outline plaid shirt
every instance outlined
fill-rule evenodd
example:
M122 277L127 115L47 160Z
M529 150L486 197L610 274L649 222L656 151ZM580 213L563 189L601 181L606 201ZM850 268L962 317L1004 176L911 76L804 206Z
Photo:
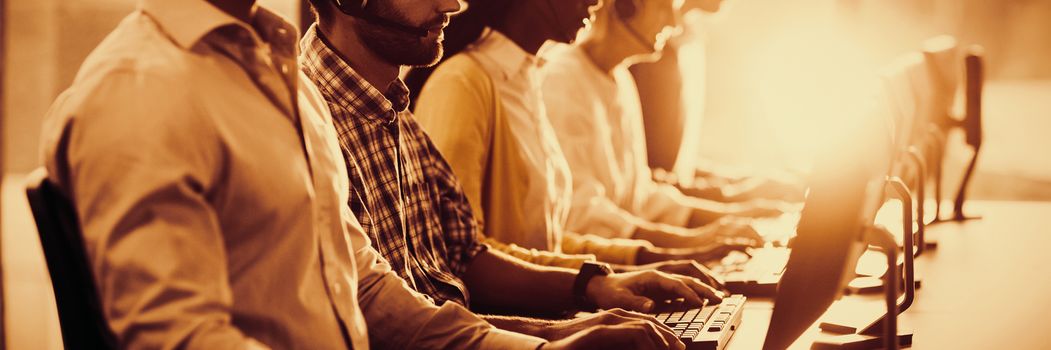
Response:
M387 259L394 270L417 291L433 298L438 305L449 300L467 306L468 292L460 278L473 258L486 248L469 204L451 169L407 109L408 89L401 80L396 80L382 93L357 74L329 44L315 25L308 30L301 42L303 70L318 86L330 109L349 173L351 186L350 207L383 257Z

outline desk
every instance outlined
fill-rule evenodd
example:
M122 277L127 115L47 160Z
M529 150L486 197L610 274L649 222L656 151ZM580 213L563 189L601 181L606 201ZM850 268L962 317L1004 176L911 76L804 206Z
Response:
M970 201L966 208L969 213L983 216L981 220L958 223L944 223L928 227L928 234L939 242L938 248L926 252L916 260L917 275L924 279L911 308L899 317L900 327L915 331L913 349L1042 349L1051 348L1051 245L1051 202L1018 202ZM761 348L772 312L772 299L750 299L743 315L742 325L727 347L732 350ZM845 297L832 307L883 308L881 295L856 295ZM815 325L796 342L792 348L807 349L813 341L822 335Z

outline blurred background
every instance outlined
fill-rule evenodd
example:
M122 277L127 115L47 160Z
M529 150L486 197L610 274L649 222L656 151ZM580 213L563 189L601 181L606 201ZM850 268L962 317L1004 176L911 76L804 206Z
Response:
M986 48L985 143L968 198L1008 200L1051 200L1051 110L1051 0L728 0L719 14L703 16L694 23L695 39L680 50L688 114L681 164L705 159L753 169L806 168L828 138L825 129L850 117L872 94L873 82L879 69L904 52L919 50L921 41L939 34L953 34L961 45L980 44ZM38 166L38 140L42 119L53 99L71 82L84 57L135 5L135 0L60 1L56 0L0 0L2 84L0 88L3 186L2 239L3 344L13 349L61 349L61 342L47 275L36 234L23 195L21 176ZM951 134L946 165L947 189L955 189L955 181L971 156L960 135ZM263 4L298 23L300 0L259 0Z
M1051 139L1045 136L1051 132L1051 20L1051 0L802 0L780 1L736 0L727 1L722 11L698 22L699 42L680 51L687 97L687 133L679 163L687 157L700 157L751 168L807 168L816 153L828 139L825 128L857 115L858 109L870 103L878 71L903 53L920 50L922 41L941 34L952 34L962 47L976 43L985 47L986 81L984 117L985 141L969 193L971 199L1051 200ZM946 188L954 190L971 154L962 141L962 131L950 135L946 172Z

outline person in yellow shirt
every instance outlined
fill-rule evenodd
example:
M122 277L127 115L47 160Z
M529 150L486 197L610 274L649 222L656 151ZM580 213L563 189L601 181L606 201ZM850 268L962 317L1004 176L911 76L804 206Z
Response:
M623 217L581 231L567 230L572 199L572 175L543 107L538 70L543 61L535 55L547 40L571 42L583 25L587 7L557 9L558 1L537 0L532 2L488 1L472 2L470 10L452 20L446 49L464 48L440 65L427 80L416 103L416 117L463 185L469 201L482 222L484 233L498 240L527 248L574 254L593 254L603 261L627 265L639 265L679 259L705 261L720 257L730 250L762 243L757 234L747 226L729 220L694 229L650 222L634 217ZM539 18L518 15L519 6L548 5ZM671 248L655 246L649 241L642 238L679 247ZM707 211L713 218L725 213ZM576 19L568 18L567 14L577 14Z

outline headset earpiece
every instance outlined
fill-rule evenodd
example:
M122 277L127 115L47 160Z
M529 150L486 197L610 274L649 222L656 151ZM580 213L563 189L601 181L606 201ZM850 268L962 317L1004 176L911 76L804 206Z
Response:
M360 17L365 13L365 9L368 3L368 0L332 0L332 3L342 12L347 15L356 17Z

